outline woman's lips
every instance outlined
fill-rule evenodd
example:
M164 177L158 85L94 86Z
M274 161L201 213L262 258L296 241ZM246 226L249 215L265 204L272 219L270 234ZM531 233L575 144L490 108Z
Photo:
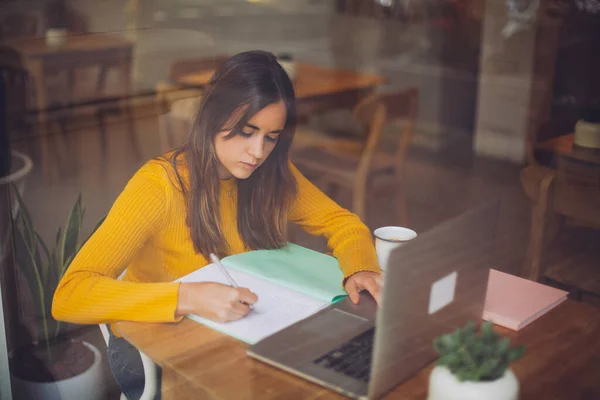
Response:
M258 164L254 164L243 162L240 163L247 169L252 170L256 168Z

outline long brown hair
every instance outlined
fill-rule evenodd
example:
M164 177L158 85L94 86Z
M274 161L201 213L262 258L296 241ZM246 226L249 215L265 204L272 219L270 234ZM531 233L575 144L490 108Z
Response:
M236 135L252 116L266 106L282 100L286 104L287 116L285 126L272 152L259 168L249 178L238 181L237 227L245 246L250 249L269 249L282 247L287 242L287 212L297 192L296 182L289 168L288 153L294 135L296 123L296 109L294 88L289 78L272 53L260 51L249 51L232 56L218 68L205 88L199 109L186 143L171 155L170 162L176 172L178 183L186 198L187 204L187 220L195 250L207 258L211 252L219 256L226 256L228 249L219 220L219 184L218 169L219 163L214 146L214 139L218 132L231 129L231 133L226 138ZM184 184L178 169L182 157L186 161L189 172L189 188Z

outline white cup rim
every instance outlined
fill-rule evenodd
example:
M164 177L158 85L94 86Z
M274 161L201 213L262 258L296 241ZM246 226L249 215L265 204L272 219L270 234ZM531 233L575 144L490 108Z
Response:
M374 230L374 234L377 239L390 243L402 243L413 239L418 235L415 231L405 227L399 226L384 226L378 228ZM405 236L400 240L391 240L382 236L382 231L390 229L401 230Z

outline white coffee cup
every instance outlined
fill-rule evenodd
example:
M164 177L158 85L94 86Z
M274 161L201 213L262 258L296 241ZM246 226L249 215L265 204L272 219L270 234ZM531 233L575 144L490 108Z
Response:
M375 230L374 233L376 240L376 251L379 264L382 271L385 271L388 267L389 258L391 251L402 245L404 243L415 238L418 234L416 232L410 229L398 226L384 226L386 227L381 227Z

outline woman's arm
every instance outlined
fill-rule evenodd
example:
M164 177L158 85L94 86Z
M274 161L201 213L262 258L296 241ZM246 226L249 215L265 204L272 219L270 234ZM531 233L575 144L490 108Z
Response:
M337 258L344 273L344 279L356 273L362 271L380 272L372 237L368 228L356 215L341 207L329 198L298 171L294 164L289 164L298 184L298 195L289 212L289 220L299 225L306 231L314 235L324 236L327 240L328 247L333 250L333 255Z
M166 179L150 171L142 169L133 176L115 202L103 223L80 250L62 278L54 295L52 310L54 318L75 323L86 324L108 323L121 320L156 322L165 322L177 320L175 313L178 297L179 283L142 283L124 282L116 279L125 270L136 253L145 243L164 223L169 204L167 193Z

